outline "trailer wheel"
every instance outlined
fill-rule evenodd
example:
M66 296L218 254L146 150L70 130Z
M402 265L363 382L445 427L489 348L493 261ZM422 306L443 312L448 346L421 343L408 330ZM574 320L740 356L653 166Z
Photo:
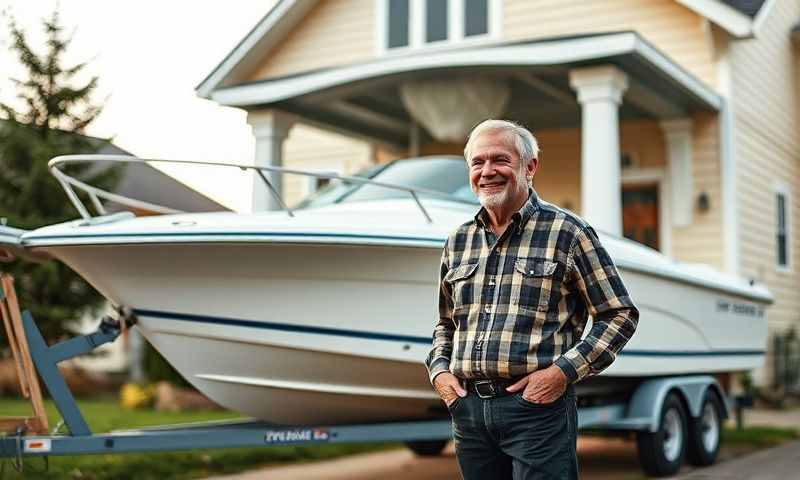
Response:
M700 416L695 419L691 419L689 423L688 459L691 464L699 466L706 466L715 462L720 446L722 408L717 394L710 389L705 393Z
M447 440L433 440L429 441L409 441L405 443L408 448L418 456L427 457L437 456L441 454L448 442Z
M643 431L637 433L638 454L642 468L648 475L658 477L674 475L682 465L687 451L687 426L686 413L682 403L676 393L670 393L666 398L661 409L659 427L656 432Z

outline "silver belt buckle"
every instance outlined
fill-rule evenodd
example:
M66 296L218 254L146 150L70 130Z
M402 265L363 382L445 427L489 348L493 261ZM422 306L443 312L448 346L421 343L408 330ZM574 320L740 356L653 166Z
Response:
M497 393L493 382L489 380L479 380L474 382L474 388L479 398L483 399L487 399L494 398Z

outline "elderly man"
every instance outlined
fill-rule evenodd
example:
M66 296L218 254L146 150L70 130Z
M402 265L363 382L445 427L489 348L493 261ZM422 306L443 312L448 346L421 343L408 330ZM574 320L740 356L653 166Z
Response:
M577 408L573 384L608 367L636 329L638 313L613 263L589 224L570 212L540 200L530 184L538 166L538 144L529 130L503 120L487 120L475 127L466 143L465 153L471 186L483 206L473 220L459 227L445 242L440 271L439 319L433 333L433 347L426 362L432 383L451 413L459 468L464 479L573 479L578 477L576 450ZM590 332L581 340L590 313L594 319Z

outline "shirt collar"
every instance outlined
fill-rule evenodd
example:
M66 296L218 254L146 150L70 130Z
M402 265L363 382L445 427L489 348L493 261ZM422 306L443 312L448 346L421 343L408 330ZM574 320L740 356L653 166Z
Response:
M517 233L521 233L528 221L539 208L539 201L538 196L534 189L530 188L528 190L529 195L527 200L523 205L512 217L512 224L515 225ZM484 207L481 207L474 218L477 225L485 229L490 225L490 221L488 213Z

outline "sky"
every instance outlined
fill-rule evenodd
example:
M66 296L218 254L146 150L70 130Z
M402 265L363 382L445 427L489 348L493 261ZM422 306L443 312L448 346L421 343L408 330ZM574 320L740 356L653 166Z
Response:
M147 0L127 1L91 0L0 0L0 12L5 12L6 18L0 19L0 102L13 103L15 96L9 77L21 78L23 71L13 54L9 51L8 14L27 32L30 41L39 52L43 51L41 19L50 16L56 7L60 7L61 23L74 37L65 58L68 65L88 61L87 75L99 75L99 87L94 101L105 104L103 113L87 131L89 135L112 139L116 145L142 158L183 159L253 164L254 144L244 111L221 106L196 96L195 88L274 4L274 0L228 0L224 2L201 0ZM238 168L212 175L202 170L162 167L173 176L231 208L247 210L250 200L250 184Z

